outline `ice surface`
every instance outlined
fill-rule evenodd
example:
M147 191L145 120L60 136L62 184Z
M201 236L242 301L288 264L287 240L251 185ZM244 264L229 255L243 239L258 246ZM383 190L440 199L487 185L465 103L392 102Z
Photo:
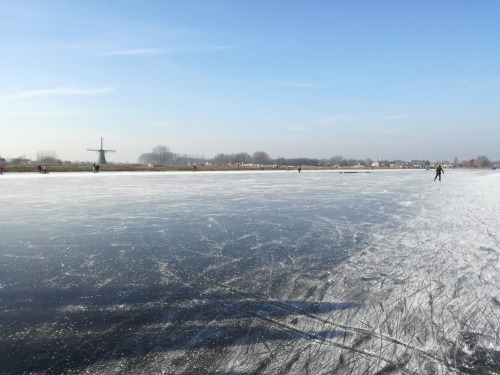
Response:
M441 183L433 181L434 172L405 170L342 174L337 171L310 172L262 171L257 172L4 174L0 180L0 374L225 374L500 374L500 275L499 271L500 173L493 171L446 171Z

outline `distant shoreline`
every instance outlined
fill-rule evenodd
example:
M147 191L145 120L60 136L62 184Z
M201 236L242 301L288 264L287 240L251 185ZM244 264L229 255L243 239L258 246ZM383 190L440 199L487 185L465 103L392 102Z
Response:
M100 172L150 172L154 171L163 172L167 172L171 171L175 172L186 171L184 172L229 171L268 171L272 170L291 171L298 171L299 166L279 167L268 165L260 167L256 165L252 166L232 166L210 165L196 165L196 170L193 165L173 166L155 166L124 164L106 164L100 166ZM92 165L47 165L48 172L87 172L92 173ZM302 166L300 171L311 170L336 170L340 171L347 170L362 170L367 171L373 169L364 167L344 167L316 166ZM36 165L12 165L6 164L4 173L15 172L15 173L24 172L29 172L38 173ZM388 169L386 168L375 168L378 169ZM400 169L398 168L390 168L393 169Z
M139 172L164 171L184 171L188 172L219 171L256 171L261 170L266 171L273 170L290 171L298 171L299 166L285 166L267 165L263 166L253 165L246 165L242 166L230 165L226 166L218 165L196 165L196 170L193 165L173 166L152 166L136 164L106 164L100 166L100 172L131 172L135 171ZM357 171L398 170L405 170L404 168L396 167L373 167L358 167L354 166L350 167L316 166L302 166L300 171L329 170L342 172L344 171L353 172ZM87 172L92 173L92 165L72 165L47 165L49 172ZM5 164L5 168L4 173L10 173L29 172L38 173L36 164ZM490 169L492 168L455 168L462 170L469 170ZM426 170L423 168L407 168L411 170ZM429 169L434 171L434 168Z

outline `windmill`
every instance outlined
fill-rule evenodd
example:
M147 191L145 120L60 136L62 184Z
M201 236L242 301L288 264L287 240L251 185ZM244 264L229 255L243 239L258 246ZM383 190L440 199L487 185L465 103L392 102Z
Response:
M104 150L103 147L103 139L101 136L101 145L100 149L86 149L89 151L94 151L98 152L98 157L97 164L107 164L105 157L105 153L108 152L117 152L114 150Z

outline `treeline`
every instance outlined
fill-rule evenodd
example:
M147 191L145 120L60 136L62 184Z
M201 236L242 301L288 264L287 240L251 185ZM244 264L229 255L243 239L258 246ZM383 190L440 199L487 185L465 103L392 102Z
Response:
M211 158L204 158L181 155L171 152L167 146L160 145L155 147L148 153L141 154L138 159L138 163L143 164L160 166L165 165L205 164L222 165L246 165L250 164L257 165L298 165L309 166L328 165L331 160L322 159L298 158L285 158L281 157L277 159L273 159L265 151L259 151L255 152L251 155L245 152L229 154L218 154ZM356 165L357 161L350 160L343 163L348 166L347 162Z
M412 167L427 167L433 164L439 164L457 167L478 168L490 167L494 165L499 165L500 161L492 162L485 156L479 156L474 159L459 161L456 156L452 162L447 160L437 161L433 163L427 160L415 160L409 161L384 159L375 162L369 158L362 159L346 158L338 155L327 159L303 158L291 158L279 157L275 159L271 158L265 151L259 151L255 152L251 155L246 152L227 154L220 153L211 158L206 158L181 155L171 152L167 146L161 145L153 148L151 152L141 154L138 159L139 164L154 165L173 165L202 164L225 165L245 165L249 164L258 165L299 166L336 166L341 167L364 166L370 167L375 164L381 167L397 166Z
M56 151L51 150L39 150L36 154L36 161L41 164L48 165L53 165L72 164L68 161L63 161L57 157ZM31 159L27 158L23 155L15 158L11 158L8 163L15 164L27 164L33 161ZM0 157L0 163L5 163L7 160L4 158Z
M139 164L151 165L155 165L159 166L164 165L186 165L201 164L206 162L203 158L194 156L182 155L171 152L169 148L163 145L160 145L153 148L151 152L141 154L138 159Z
M488 157L484 156L479 156L474 159L466 160L464 160L460 162L456 162L455 164L460 167L473 168L482 168L496 166L500 165L500 161L490 161Z
M148 153L141 154L138 159L138 164L161 166L180 166L200 164L208 164L225 166L238 165L264 165L287 166L324 166L341 167L364 166L369 167L374 165L382 167L397 166L413 168L418 167L428 167L434 164L457 167L470 168L488 168L500 165L500 161L492 161L484 155L471 159L459 161L456 156L453 161L443 160L431 162L427 160L413 160L409 161L384 159L375 162L369 158L362 159L346 158L337 155L327 159L303 158L290 158L280 157L273 159L265 151L257 151L251 155L246 152L227 154L220 153L211 158L173 153L167 146L161 145L155 147ZM42 150L36 152L36 162L43 165L84 164L87 162L73 162L60 160L54 150ZM0 156L0 163L23 164L31 164L32 160L23 156L7 160Z

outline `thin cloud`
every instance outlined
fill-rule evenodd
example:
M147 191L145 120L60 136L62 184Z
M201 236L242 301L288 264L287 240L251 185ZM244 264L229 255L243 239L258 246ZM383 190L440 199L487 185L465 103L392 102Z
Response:
M290 128L291 131L304 131L309 130L309 128L304 126L295 126Z
M302 88L307 89L316 88L320 88L324 86L322 85L317 83L311 82L278 82L277 84L281 86L289 87L294 88Z
M470 84L468 80L465 79L460 82L460 84L465 85L457 92L463 92L474 91L492 87L497 86L500 82L500 77L497 77L492 79L475 83Z
M388 115L384 116L378 115L334 115L321 118L317 120L318 123L325 124L336 124L354 121L362 120L366 121L387 120L391 120L407 118L407 115L401 115L398 114L394 115Z
M384 115L383 120L387 120L400 119L408 117L405 115L387 115L389 116L385 116Z
M331 115L333 116L329 116L318 119L318 122L322 124L336 124L340 122L343 122L356 120L360 119L360 116L348 115Z
M22 117L36 118L37 117L66 117L79 116L86 113L84 111L80 111L48 107L44 107L34 106L36 107L31 107L27 111L26 107L20 108L16 108L0 109L0 114L1 116L21 118Z
M229 50L234 48L233 46L219 45L208 45L206 46L200 47L196 50L205 51L220 51Z
M106 56L140 56L155 55L164 54L167 52L166 51L162 49L150 48L135 48L133 49L127 49L117 50L106 52L101 55Z
M104 52L99 55L104 56L113 57L140 56L165 55L183 54L190 53L198 53L216 51L222 51L234 48L230 46L218 45L208 45L206 46L198 46L171 48L139 48L121 49Z
M93 96L106 94L114 91L114 88L105 87L101 88L95 88L87 89L68 87L58 87L60 88L42 89L37 89L21 91L16 93L4 95L0 95L0 100L19 99L44 98L48 97L63 96Z

